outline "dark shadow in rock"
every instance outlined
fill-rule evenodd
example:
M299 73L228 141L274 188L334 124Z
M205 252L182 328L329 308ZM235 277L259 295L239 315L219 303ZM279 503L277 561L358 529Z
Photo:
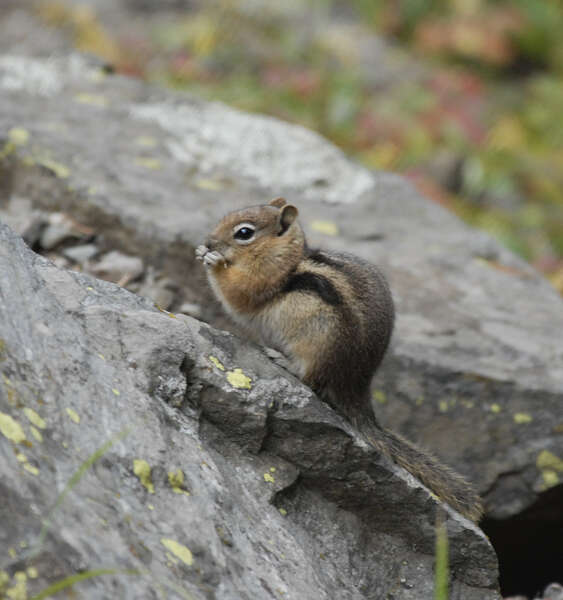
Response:
M511 518L501 520L485 518L480 525L489 538L497 553L499 562L501 592L503 596L522 595L535 598L550 582L560 580L562 575L563 555L563 485L558 485L540 495L537 501L527 509Z

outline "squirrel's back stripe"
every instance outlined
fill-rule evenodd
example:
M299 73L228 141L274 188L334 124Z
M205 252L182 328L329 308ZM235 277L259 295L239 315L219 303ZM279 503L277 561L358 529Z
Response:
M326 265L342 271L344 269L345 265L329 256L323 252L317 249L306 249L306 257L316 263Z
M342 304L342 297L330 280L325 276L307 271L294 273L288 278L283 290L285 292L291 292L298 291L309 292L317 295L326 303L333 306L337 306Z

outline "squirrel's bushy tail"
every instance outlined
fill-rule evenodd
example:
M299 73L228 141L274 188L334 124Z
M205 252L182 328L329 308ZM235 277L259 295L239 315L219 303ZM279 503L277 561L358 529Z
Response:
M366 419L365 413L361 419L354 419L355 424L367 440L379 451L385 454L398 465L402 467L418 479L438 497L467 518L475 522L479 521L483 511L480 497L468 481L452 469L442 464L429 452L421 449L401 436L380 426L375 417Z

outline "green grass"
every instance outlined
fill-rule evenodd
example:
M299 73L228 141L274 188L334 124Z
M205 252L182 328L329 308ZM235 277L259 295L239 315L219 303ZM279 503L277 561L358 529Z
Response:
M436 522L435 562L435 573L434 600L448 600L449 596L448 588L449 584L449 551L447 530L445 518L441 512L440 512Z

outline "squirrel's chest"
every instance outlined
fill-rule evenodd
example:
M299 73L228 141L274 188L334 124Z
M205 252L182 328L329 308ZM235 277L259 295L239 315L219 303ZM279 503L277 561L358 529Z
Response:
M287 335L287 311L283 301L273 301L256 308L247 297L247 293L235 292L231 286L225 284L223 277L217 277L210 271L208 278L211 288L225 310L233 320L259 337L264 344L273 347L282 352L288 352Z

